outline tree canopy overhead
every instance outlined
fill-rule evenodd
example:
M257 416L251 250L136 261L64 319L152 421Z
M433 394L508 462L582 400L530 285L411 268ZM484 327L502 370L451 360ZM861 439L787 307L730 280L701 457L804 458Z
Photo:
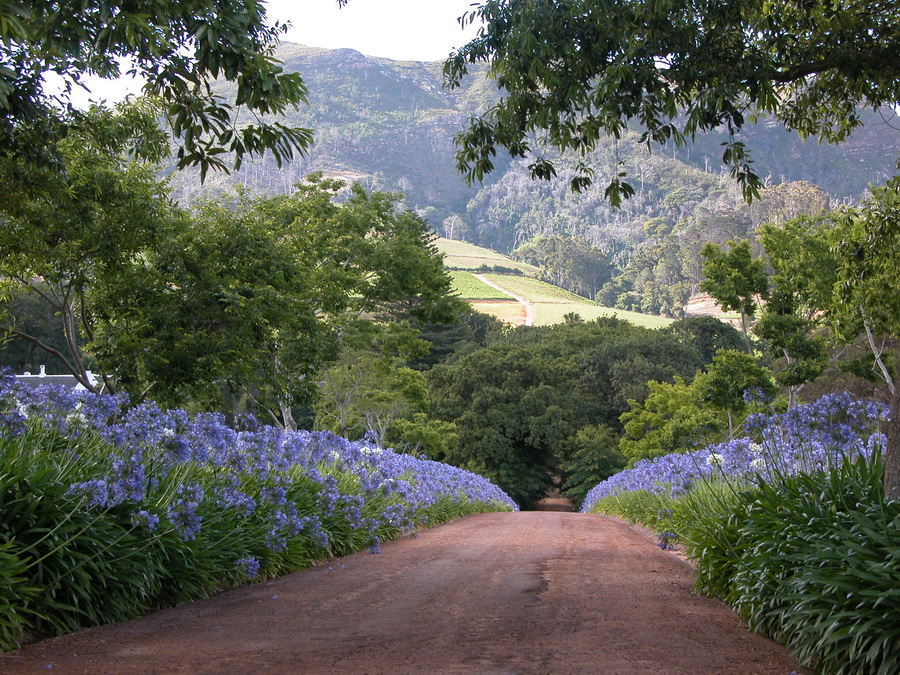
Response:
M311 144L311 131L261 119L261 115L281 113L306 101L306 89L298 73L286 73L271 53L284 25L268 25L262 0L200 0L189 2L154 0L136 3L113 0L32 0L22 3L0 0L0 152L44 160L52 159L53 142L81 118L71 104L70 94L86 74L113 80L120 75L123 63L129 72L146 78L145 91L156 99L178 145L178 166L198 165L203 175L211 168L228 168L221 156L231 152L237 169L244 157L271 152L279 165ZM236 85L234 103L214 93L210 85L215 79ZM61 78L62 88L58 94L46 84L49 72ZM237 112L244 112L238 127Z
M606 135L620 137L629 121L641 127L645 143L683 143L703 131L724 127L731 134L724 144L723 160L750 199L760 187L747 150L735 135L755 114L769 115L802 135L817 135L828 143L844 140L860 123L858 106L890 107L900 100L900 5L880 0L745 0L738 2L663 0L489 0L462 19L484 21L478 37L448 58L443 71L450 87L458 86L473 63L488 62L504 98L470 123L457 138L459 167L470 180L480 180L493 169L497 149L505 148L513 157L537 156L529 169L535 179L555 176L554 162L541 154L550 149L573 152L583 157ZM605 193L614 204L634 193L617 166ZM593 170L582 162L571 184L574 190L584 189L593 179Z

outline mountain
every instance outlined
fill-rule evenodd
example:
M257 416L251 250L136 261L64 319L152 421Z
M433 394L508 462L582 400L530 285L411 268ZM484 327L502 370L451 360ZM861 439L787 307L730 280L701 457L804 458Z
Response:
M171 176L176 196L184 203L220 193L239 182L271 193L284 192L310 172L321 171L363 183L367 188L404 192L405 206L423 215L438 233L508 252L533 237L556 234L584 237L624 266L653 234L652 229L677 229L679 223L702 219L718 221L709 214L725 213L730 224L736 212L748 222L754 220L721 165L721 134L709 133L682 149L642 147L637 130L603 143L589 159L596 171L596 185L584 194L573 195L567 188L572 162L559 161L559 180L535 182L528 178L527 161L498 157L495 170L483 185L468 186L457 173L452 140L470 116L486 109L500 95L482 68L457 90L447 91L442 87L441 63L409 62L370 57L349 49L328 50L285 43L275 53L288 70L301 72L309 89L309 104L288 116L287 123L312 128L316 140L308 155L279 170L269 158L250 162L236 175L213 175L201 186L196 172L184 171ZM755 159L756 171L773 185L805 180L822 188L832 202L856 202L870 183L882 183L893 173L900 150L900 124L868 112L865 125L843 146L821 146L813 139L804 140L765 120L748 127L743 135ZM612 209L603 198L604 177L619 169L623 162L637 194L620 209Z
M403 62L366 56L351 49L326 50L287 43L280 45L276 56L284 62L286 70L301 72L309 90L309 104L288 115L286 123L313 129L315 143L308 155L279 170L271 158L249 161L236 175L217 174L201 186L196 171L186 171L172 177L177 197L184 202L217 194L238 182L272 193L285 192L311 172L320 171L364 184L367 188L405 193L407 206L421 213L437 228L452 213L465 213L466 205L478 192L478 187L468 187L456 171L452 139L470 115L483 108L493 95L484 77L470 79L462 89L450 93L442 88L441 63Z

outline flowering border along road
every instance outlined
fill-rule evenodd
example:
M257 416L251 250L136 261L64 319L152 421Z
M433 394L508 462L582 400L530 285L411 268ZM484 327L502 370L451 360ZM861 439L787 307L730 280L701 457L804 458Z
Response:
M6 376L0 378L0 495L3 532L0 549L0 650L15 646L25 632L56 633L137 616L150 610L202 597L220 589L309 567L321 560L367 548L376 553L382 541L470 513L518 508L503 491L479 475L440 463L376 447L367 441L352 442L326 432L288 431L243 420L240 429L230 428L220 414L202 413L192 417L181 410L162 410L151 401L131 408L125 396L96 395L52 386L30 390Z

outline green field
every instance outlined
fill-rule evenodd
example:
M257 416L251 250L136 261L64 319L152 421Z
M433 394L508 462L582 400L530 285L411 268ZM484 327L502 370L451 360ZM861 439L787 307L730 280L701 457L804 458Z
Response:
M521 322L524 312L511 303L489 301L510 301L514 295L533 306L535 325L562 324L564 315L574 313L587 322L602 316L614 316L645 327L656 328L663 327L671 323L671 319L600 306L589 300L561 288L534 278L540 272L537 267L512 260L506 256L467 242L438 238L435 242L436 247L445 255L445 265L451 269L450 273L453 283L453 292L462 299L471 301L476 309L513 323ZM489 273L482 276L508 293L501 292L480 280L471 272L485 265L489 267L503 267L521 270L524 275Z
M511 275L491 274L484 274L485 278L496 284L513 295L519 296L527 301L535 303L555 302L584 303L593 304L591 301L554 285L529 277Z
M673 322L667 318L600 306L587 299L548 283L531 278L512 275L485 274L484 277L510 293L521 298L534 306L534 317L536 326L562 323L565 314L576 313L584 320L590 321L602 316L614 316L648 328L661 328Z
M485 265L489 267L500 266L519 270L526 275L533 276L539 274L539 269L532 265L516 261L506 256L491 250L467 242L442 238L437 238L434 243L438 250L445 254L444 262L448 268L465 270L470 269L477 269Z
M475 277L472 273L463 271L449 271L453 284L452 289L454 294L463 299L470 300L481 299L479 300L494 299L510 300L511 296L494 288Z
M563 317L567 314L574 313L579 315L584 321L591 321L602 316L613 316L640 326L654 329L665 327L671 323L672 319L601 306L595 304L575 303L535 303L535 324L539 326L563 323Z

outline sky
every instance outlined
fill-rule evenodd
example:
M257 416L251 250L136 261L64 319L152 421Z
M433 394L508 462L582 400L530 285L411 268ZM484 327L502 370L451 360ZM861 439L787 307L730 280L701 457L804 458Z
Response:
M268 17L282 22L291 21L292 27L283 40L314 47L337 48L353 48L367 55L399 60L428 61L444 60L454 49L462 46L474 37L478 26L468 26L465 32L456 20L479 4L474 0L351 0L340 9L336 0L268 0L266 4Z

